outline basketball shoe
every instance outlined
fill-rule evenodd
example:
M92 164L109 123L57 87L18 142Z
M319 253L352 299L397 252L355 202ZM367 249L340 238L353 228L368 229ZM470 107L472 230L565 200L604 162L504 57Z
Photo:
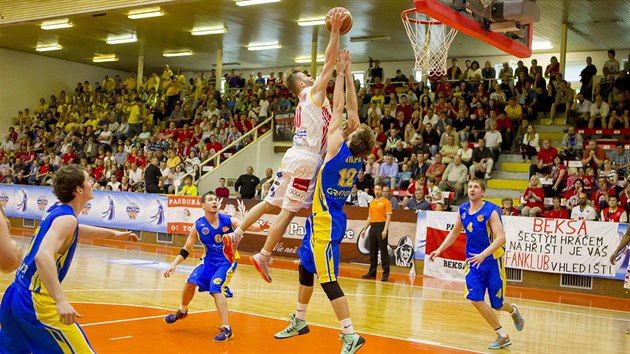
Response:
M515 327L518 331L522 331L523 330L525 321L516 305L512 304L513 308L513 312L511 314Z
M358 334L354 333L355 334L339 334L340 339L342 342L342 349L341 354L352 354L357 352L365 344L366 340Z
M232 232L232 233L222 235L223 248L223 252L226 258L230 263L234 263L236 260L237 247L241 239L239 236Z
M215 342L225 342L233 338L233 333L231 328L221 327L220 329L220 333L213 338L214 343Z
M264 260L261 254L259 253L249 257L249 259L252 264L266 282L271 283L272 279L269 273L269 266L272 260L271 257L267 257L267 260Z
M166 316L165 315L164 322L165 322L169 324L175 323L177 321L183 319L187 317L187 312L185 313L178 309L177 311Z
M282 331L275 334L274 337L277 339L284 339L289 338L294 336L306 334L310 332L310 330L305 320L298 319L294 313L290 317L290 324Z
M496 340L487 347L490 349L499 349L509 347L512 343L508 335L505 337L497 336Z

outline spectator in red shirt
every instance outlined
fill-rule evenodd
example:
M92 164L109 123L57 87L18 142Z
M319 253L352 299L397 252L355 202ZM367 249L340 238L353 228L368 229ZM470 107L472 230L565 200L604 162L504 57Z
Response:
M411 121L413 110L412 106L408 104L408 101L406 95L402 95L400 104L396 107L396 114L397 116L399 111L404 113L404 123L407 124Z
M618 206L619 202L619 196L614 194L610 195L608 201L609 207L602 209L600 216L600 220L606 222L619 222L626 223L628 222L628 218L627 214L625 210Z
M596 191L592 195L592 205L598 212L608 207L608 201L609 197L616 194L614 187L609 187L608 183L608 179L604 176L600 176L597 180L598 187Z
M513 216L517 216L520 214L519 213L517 209L513 207L513 202L511 198L505 198L503 199L502 200L502 215Z
M553 203L553 208L545 212L541 213L541 216L548 218L563 219L569 219L570 217L568 212L561 204L561 200L560 196L555 196L554 195L552 205Z
M521 211L521 216L526 216L535 217L544 210L544 191L541 184L539 177L535 175L530 177L528 187L525 191L523 197L525 204Z
M441 91L443 93L444 97L449 97L451 94L451 84L447 81L447 77L446 76L442 76L440 82L439 82L435 91L437 96Z
M584 167L591 167L595 172L603 166L604 161L606 157L605 151L601 147L597 146L596 141L592 139L593 140L589 140L587 147L583 152L582 163Z
M69 146L66 153L63 156L63 164L72 164L77 163L77 157L75 153L74 148L73 146Z
M543 146L540 150L537 156L537 162L530 165L529 173L530 177L534 176L537 173L548 174L551 172L551 168L553 164L554 159L558 154L557 149L551 145L551 142L548 138L543 141Z
M229 198L229 194L230 194L229 188L225 187L226 182L226 178L221 177L219 181L220 185L220 186L215 189L216 196L219 198Z

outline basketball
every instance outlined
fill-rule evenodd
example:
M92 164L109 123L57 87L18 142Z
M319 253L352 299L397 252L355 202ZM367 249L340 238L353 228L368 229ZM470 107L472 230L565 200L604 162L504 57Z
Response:
M331 20L333 12L337 9L341 9L345 14L342 25L341 24L340 31L340 35L343 35L350 31L352 27L353 22L351 13L346 9L342 7L337 7L330 9L326 16L326 28L330 33L331 29Z

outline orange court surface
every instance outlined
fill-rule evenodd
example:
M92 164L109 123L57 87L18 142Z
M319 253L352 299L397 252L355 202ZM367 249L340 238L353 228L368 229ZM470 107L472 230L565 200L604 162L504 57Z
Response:
M72 265L63 286L67 297L83 317L78 320L97 353L115 353L340 353L339 324L325 295L317 285L306 316L311 330L309 334L282 340L274 339L273 335L288 325L287 318L295 309L298 280L295 261L277 260L272 266L273 283L267 285L246 261L241 262L230 284L234 297L229 299L230 321L235 337L226 343L215 343L211 340L218 332L219 321L212 298L206 293L197 293L191 303L188 317L169 326L162 317L178 308L183 285L195 261L190 259L169 279L163 278L162 271L173 258L159 247L120 242L116 248L82 244L78 248ZM486 346L495 339L495 334L463 296L463 284L404 274L392 274L388 283L359 278L367 268L355 265L341 265L340 282L348 300L355 329L368 340L359 353L442 353L491 352ZM515 330L509 315L502 313L499 317L513 341L512 347L497 352L529 353L630 353L630 336L624 333L630 325L630 300L564 292L508 286L507 301L518 305L527 323L522 333ZM0 279L0 293L12 282L13 274L1 274ZM22 237L17 239L24 249L29 239Z

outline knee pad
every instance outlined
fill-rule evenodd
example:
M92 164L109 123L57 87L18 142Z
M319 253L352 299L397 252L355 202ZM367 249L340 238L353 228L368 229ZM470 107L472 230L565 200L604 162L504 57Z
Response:
M304 286L308 286L312 287L314 284L314 274L310 272L301 264L300 264L298 268L299 278L299 283Z
M323 290L326 294L329 300L332 301L336 299L344 296L344 294L342 290L337 281L333 281L335 282L322 283L321 285Z

